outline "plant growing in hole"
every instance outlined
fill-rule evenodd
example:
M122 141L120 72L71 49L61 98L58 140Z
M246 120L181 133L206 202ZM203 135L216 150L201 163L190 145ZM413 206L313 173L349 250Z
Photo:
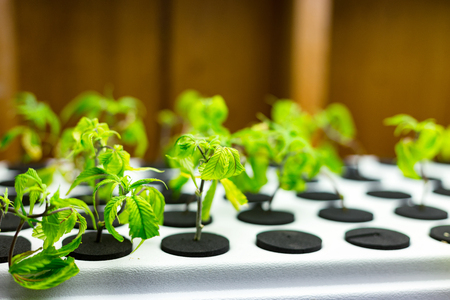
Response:
M435 123L434 119L430 119L420 122L410 116L405 114L399 114L384 120L384 124L390 126L396 126L394 133L396 136L405 135L411 135L402 137L395 147L397 159L397 164L404 176L413 179L423 180L424 184L423 194L421 199L420 206L425 208L425 201L429 179L424 170L426 161L431 160L435 157L441 148L443 131L443 127ZM419 169L419 173L416 169L417 165Z
M275 156L274 150L269 144L269 132L264 123L260 123L252 126L252 127L243 129L233 134L230 139L233 146L241 150L240 152L244 159L243 165L248 163L252 171L251 177L245 170L240 174L230 179L243 193L257 194L263 186L268 183L267 172L271 157Z
M72 184L68 192L84 181L93 184L93 195L94 211L97 222L97 242L101 241L102 232L105 227L119 242L123 241L123 237L119 235L112 225L117 215L122 216L118 219L123 223L129 223L130 235L133 239L138 237L144 240L158 235L159 223L162 223L162 215L164 207L164 198L160 192L154 188L145 185L160 180L156 179L145 179L132 183L129 177L124 174L126 170L146 170L161 171L151 168L132 168L129 163L130 157L129 153L125 151L121 145L107 146L108 138L112 135L119 135L110 129L106 123L98 123L97 119L82 118L74 131L75 146L73 151L74 155L78 153L88 153L89 157L86 165L94 165L81 172ZM107 199L109 199L105 208L103 222L99 216L99 207L98 190L103 186L109 186ZM113 191L117 186L119 190L119 196L113 197ZM116 212L118 207L121 207L120 213Z
M32 161L40 161L42 157L51 153L52 149L58 138L60 130L60 123L58 118L48 105L42 102L38 102L33 94L26 92L22 92L17 94L14 100L17 113L22 119L23 125L17 126L8 131L0 140L0 149L3 150L7 148L15 138L21 137L21 144L24 151L22 162L26 163Z
M82 235L86 228L86 221L76 209L83 209L90 217L94 217L85 203L77 199L62 199L59 194L59 190L50 197L50 193L34 169L29 169L26 173L18 175L15 182L15 188L18 194L14 202L9 201L6 190L4 197L0 197L0 220L6 214L13 214L21 218L20 222L12 241L8 257L9 270L15 281L22 286L31 289L46 289L54 287L76 275L79 271L72 257L64 258L66 256L80 245ZM13 256L16 243L20 232L25 222L38 224L33 228L33 236L43 240L43 246L35 251L29 251ZM58 249L54 245L65 233L69 233L74 227L77 222L79 226L79 230L74 241ZM22 203L22 198L25 193L30 193L30 205L27 213ZM35 213L34 208L36 203L44 207L44 211L40 213Z
M68 104L64 108L61 113L61 120L66 123L75 118L86 117L92 119L96 118L110 125L112 129L119 133L122 138L124 145L135 147L134 151L134 155L138 157L143 157L148 147L148 139L144 123L144 119L146 111L145 107L141 101L133 97L127 96L114 100L112 95L112 91L107 91L106 96L100 94L95 92L89 91L81 94ZM70 135L70 131L66 135Z
M236 209L247 202L245 195L227 178L238 175L245 170L240 161L240 157L238 151L233 148L221 146L219 138L215 136L207 138L201 137L196 137L190 134L186 134L181 136L175 143L175 156L170 158L175 160L180 164L180 168L182 172L190 177L196 186L197 203L196 226L196 232L193 240L199 241L201 238L201 232L203 227L202 220L208 220L212 203L218 182L221 182L225 190L226 195L228 199ZM194 159L197 152L201 154L198 170L200 174L200 185L197 184L196 176L194 174ZM202 202L205 181L212 181L211 185Z

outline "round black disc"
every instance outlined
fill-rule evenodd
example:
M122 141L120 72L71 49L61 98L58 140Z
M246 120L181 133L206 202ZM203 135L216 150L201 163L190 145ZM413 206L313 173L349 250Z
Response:
M84 212L80 212L81 216L83 216L86 220L87 225L87 229L90 230L94 229L92 218L89 216ZM113 221L113 227L117 227L122 226L125 224L120 224L117 218ZM99 217L101 221L104 221L104 214L101 210L99 213ZM76 222L75 228L79 228L79 224L77 223ZM94 213L94 217L95 219L95 215Z
M375 228L361 228L352 230L346 232L345 236L345 240L350 243L354 245L366 248L384 250L393 250L407 248L410 244L410 238L404 234L394 231L385 229Z
M11 189L10 188L14 188L15 186L15 180L3 180L5 181L0 181L0 186L7 187L9 188L8 190L10 191Z
M172 235L164 238L161 243L161 248L164 252L175 255L189 257L206 257L220 255L229 251L229 243L228 239L222 236L210 233L202 232L200 241L194 241L195 233L184 233Z
M240 212L237 217L241 221L248 223L260 225L279 225L288 224L294 222L294 216L292 213L283 211L273 211L275 210L268 211L259 208Z
M442 242L450 243L450 225L441 225L443 226L438 226L431 228L430 233L430 237Z
M446 196L450 196L450 190L445 188L441 186L442 187L439 187L433 190L433 192L437 194Z
M192 203L192 202L196 202L197 198L195 194L193 194L181 193L179 197L178 198L174 197L173 192L172 190L168 190L164 189L162 193L165 199L165 204L186 204L187 202Z
M196 227L196 212L190 211L168 211L164 212L164 221L163 225L165 226L183 228L189 228ZM202 225L207 225L211 223L212 221L212 217L210 217L208 221L202 221Z
M1 232L7 232L16 231L17 228L20 222L21 218L11 213L7 213L9 214L3 215L1 223ZM25 229L30 228L29 224L26 221L21 229Z
M395 214L406 217L415 219L428 220L438 220L447 219L448 215L447 212L440 209L428 206L416 205L412 206L402 206L395 209Z
M348 167L347 167L342 177L349 180L360 181L367 181L371 182L376 181L381 181L378 179L376 179L363 176L356 168Z
M328 192L303 192L301 193L297 193L297 197L304 198L304 199L320 201L325 201L340 200L340 198L337 194Z
M82 237L82 242L79 247L68 255L78 260L95 261L108 260L120 258L129 255L132 251L132 244L129 240L125 238L123 242L120 242L113 237L112 235L105 233L102 234L102 241L99 243L96 242L97 231L93 231L84 233ZM68 237L62 241L62 244L65 245L72 241L77 235L73 235Z
M275 230L271 231L266 231L258 234L257 237L256 245L261 248L270 251L281 253L297 254L304 253L309 253L317 251L321 249L322 244L322 240L318 237L314 235L307 233L298 231L288 230Z
M0 235L0 263L4 263L8 261L8 257L10 248L13 238L13 236ZM19 236L16 242L16 244L14 249L13 256L23 253L27 251L31 251L31 242L27 239L23 237Z
M379 198L390 199L406 199L411 198L411 195L406 193L395 191L370 191L366 193L368 195Z
M256 193L258 194L250 193L244 193L247 198L248 203L261 203L266 202L270 200L271 196L270 196L266 194ZM224 199L226 199L227 201L226 195L224 195Z
M23 173L27 172L29 168L32 168L36 170L36 171L38 170L46 167L46 163L42 163L36 162L34 163L21 163L8 165L8 169L12 171L18 171L19 173Z
M395 158L379 158L379 162L382 164L389 165L396 165L397 163Z
M367 222L373 220L373 214L369 212L362 210L345 208L347 209L339 208L327 208L319 211L319 217L333 221L344 222L354 223L359 222Z

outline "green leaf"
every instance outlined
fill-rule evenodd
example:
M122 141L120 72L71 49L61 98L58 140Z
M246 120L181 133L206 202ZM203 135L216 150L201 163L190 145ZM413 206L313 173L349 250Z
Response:
M415 171L414 166L420 160L414 152L412 141L401 141L395 145L395 150L397 157L397 164L399 168L402 172L404 176L409 178L416 179L421 179L421 176Z
M240 206L245 204L247 203L247 199L245 195L228 179L222 179L220 181L224 187L226 196L228 200L232 203L233 207L237 210L239 210Z
M6 149L13 140L20 135L26 130L26 127L24 126L16 126L5 134L0 141L0 149Z
M33 130L29 128L26 128L23 132L21 142L24 149L29 156L33 161L37 161L41 159L42 155L41 139L40 138L38 134Z
M54 243L60 239L65 232L65 228L64 226L60 226L59 213L55 214L53 214L42 218L42 228L44 233L46 237L44 244L44 249L53 246Z
M117 210L120 205L124 205L126 204L122 203L130 197L123 196L119 196L117 197L113 197L107 204L105 208L104 215L105 226L108 231L119 241L121 242L124 240L123 236L118 233L115 229L112 224L113 222L117 217Z
M161 180L153 178L148 178L146 179L142 179L137 181L132 184L131 183L130 189L135 189L141 186L149 184L153 182L159 182L163 183L166 188L167 188L166 184Z
M355 135L356 135L356 131L353 119L351 113L345 105L338 103L333 103L328 105L325 111L328 122L328 126L330 126L336 131L344 138L350 139L354 139Z
M70 257L64 260L57 256L51 253L50 254L45 251L33 256L23 259L19 262L12 265L9 270L16 282L22 286L29 289L40 290L51 288L57 286L63 282L78 274L79 270L72 257Z
M127 197L127 208L126 208L129 212L129 234L133 240L135 238L140 238L144 240L160 235L159 234L158 218L155 214L150 204L146 200L139 196L134 195L130 197Z
M204 200L203 198L202 211L202 221L208 221L210 218L210 211L213 199L214 199L214 197L217 185L217 180L213 180L211 185L206 194Z
M134 153L134 156L139 157L143 157L148 147L148 139L145 125L141 119L137 119L129 125L125 129L121 134L123 143L127 145L131 145L136 146Z
M179 95L175 102L175 111L185 120L189 119L188 118L190 109L195 105L195 103L200 101L201 97L200 93L194 90L187 90L185 91Z
M78 185L83 182L88 182L92 180L94 180L101 179L106 177L111 176L115 179L117 176L114 177L114 175L109 173L102 169L97 167L89 169L87 169L80 173L72 184L67 194L74 188Z
M218 146L214 148L214 153L210 159L199 168L201 179L206 180L219 180L240 174L245 169L240 162L240 158L238 153L236 149L225 147Z
M79 224L79 228L77 236L69 243L63 246L58 250L57 249L57 253L60 257L62 256L66 256L73 251L78 248L82 241L82 234L86 231L87 227L87 223L85 219L82 215L77 212L74 212L75 220ZM75 223L73 224L67 224L66 228L66 232L68 232L74 228ZM93 219L94 223L95 225L95 219L94 221ZM89 214L92 216L92 213Z
M140 196L146 200L151 206L156 217L157 217L159 225L163 225L164 219L164 213L165 201L164 197L161 193L160 191L153 187L145 187L146 191L145 192L140 194Z

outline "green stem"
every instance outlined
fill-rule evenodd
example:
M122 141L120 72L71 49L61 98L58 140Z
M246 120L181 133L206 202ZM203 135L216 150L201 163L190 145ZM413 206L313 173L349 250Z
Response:
M199 241L201 237L201 231L203 227L203 226L201 222L202 214L202 195L204 184L204 180L201 180L200 188L199 188L197 204L196 223L196 232L194 238L195 241Z
M332 175L328 174L326 171L321 173L323 174L328 178L332 185L335 193L336 194L338 195L341 201L341 205L343 210L345 210L347 209L344 202L344 196L340 193L334 180L331 176Z
M424 169L424 163L423 160L420 164L421 170L421 175L423 179L424 183L422 196L420 205L422 208L425 207L425 199L427 194L427 190L429 179L426 175Z

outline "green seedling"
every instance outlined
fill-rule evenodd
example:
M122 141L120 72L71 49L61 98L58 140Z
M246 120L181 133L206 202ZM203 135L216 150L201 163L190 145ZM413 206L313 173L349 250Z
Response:
M236 209L248 202L247 199L237 187L228 178L238 175L245 170L240 161L240 157L238 151L233 148L221 146L220 141L218 137L214 137L204 138L188 134L180 137L175 144L175 156L170 158L177 161L180 166L181 172L191 178L196 187L197 202L196 229L194 240L199 241L201 238L202 220L208 220L210 216L210 210L218 182L220 181L224 188L227 198ZM194 175L194 169L197 165L194 161L196 153L200 153L201 159L198 161L198 170L200 174L200 185L197 184L197 176ZM203 200L204 185L206 181L211 181L212 183Z
M96 118L110 124L112 129L119 133L122 138L122 142L126 145L134 147L134 155L138 157L143 157L148 147L148 140L144 122L143 122L146 111L145 107L140 100L133 97L126 96L116 100L111 96L104 96L95 92L85 92L78 96L65 107L61 113L61 120L67 123L70 119L84 117L92 119Z
M10 273L18 284L26 288L40 290L54 287L76 275L80 271L71 257L63 258L79 246L81 242L81 237L86 228L86 221L77 210L84 210L89 216L93 217L85 203L77 199L62 199L59 194L59 190L50 197L50 193L34 169L29 169L26 173L18 175L15 182L15 187L17 194L15 201L9 201L7 191L0 199L0 220L6 214L13 214L21 218L10 248L8 261ZM33 230L33 236L43 241L43 246L35 251L30 251L13 256L14 249L20 232L25 222L29 222L31 227L33 222L37 224ZM69 233L77 223L79 224L79 230L75 239L70 243L58 249L54 246L65 233ZM23 194L30 194L30 205L27 212L22 202ZM34 213L35 204L45 207L43 213Z
M439 151L437 155L437 160L440 162L450 163L450 126L446 127L448 128L443 129L442 134L442 143Z
M396 126L394 133L396 136L405 135L410 135L404 137L396 144L395 149L397 160L397 164L404 176L413 179L423 180L424 184L424 190L420 206L424 206L427 188L429 180L424 171L424 167L427 160L432 160L438 154L442 144L442 139L444 128L436 123L433 119L429 119L419 122L411 116L404 114L400 114L384 120L384 124L390 126ZM417 165L420 168L418 173L416 169Z
M146 185L152 182L161 181L157 179L145 179L132 183L129 177L125 175L125 171L146 170L161 171L151 168L132 168L129 163L130 157L129 153L125 151L120 144L113 147L107 145L109 137L118 133L109 129L107 123L99 123L97 119L82 118L73 132L74 142L73 155L82 154L86 155L85 168L78 176L70 187L69 192L82 182L89 182L94 189L93 193L94 211L97 222L97 242L101 241L102 232L105 227L118 241L123 241L123 237L116 232L111 223L118 217L121 223L129 223L130 235L133 239L137 237L142 238L143 241L158 234L158 224L162 223L162 214L164 206L164 199L160 192L154 188ZM98 213L99 206L98 195L99 188L109 186L107 198L108 200L104 213L104 221L100 221ZM119 187L119 196L113 197L113 190ZM121 206L120 213L116 211Z
M58 118L48 105L42 102L38 102L33 94L26 92L22 92L17 94L14 100L17 113L21 118L23 124L15 127L8 131L0 140L0 149L6 149L14 139L20 137L21 144L24 151L23 162L36 161L41 160L43 156L50 154L54 145L58 138L60 130L60 123Z

